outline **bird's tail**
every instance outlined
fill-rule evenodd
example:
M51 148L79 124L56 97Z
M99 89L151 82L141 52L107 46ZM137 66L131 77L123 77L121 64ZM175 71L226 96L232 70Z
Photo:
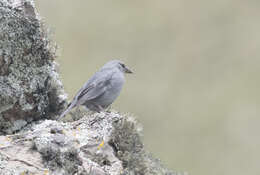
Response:
M65 116L68 112L71 112L69 111L75 107L75 105L71 103L70 103L68 107L57 119L58 120L59 120Z

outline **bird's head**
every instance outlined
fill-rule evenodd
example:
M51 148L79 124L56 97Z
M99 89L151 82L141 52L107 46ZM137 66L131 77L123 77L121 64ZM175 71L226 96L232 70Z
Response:
M106 67L112 67L110 68L116 67L117 68L124 73L133 73L124 63L118 60L114 60L110 61L103 66Z

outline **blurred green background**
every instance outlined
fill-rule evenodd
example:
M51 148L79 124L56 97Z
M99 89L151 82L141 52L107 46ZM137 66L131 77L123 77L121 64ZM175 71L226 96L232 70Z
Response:
M134 70L135 74L127 76L127 82L120 96L112 107L118 110L130 113L137 117L144 127L144 140L146 148L162 160L167 167L175 170L188 172L193 175L242 175L246 174L259 175L260 147L260 95L259 91L260 87L260 0L217 0L213 1L203 0L137 0L97 0L93 1L79 0L68 1L60 0L41 0L36 2L41 15L51 29L53 39L57 42L60 47L58 61L60 65L60 70L66 91L71 99L87 79L107 61L116 58L123 60L128 66Z

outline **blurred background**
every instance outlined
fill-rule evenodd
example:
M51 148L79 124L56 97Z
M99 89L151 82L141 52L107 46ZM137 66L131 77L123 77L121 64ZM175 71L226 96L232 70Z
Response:
M109 60L116 58L120 59L133 69L135 74L127 76L127 81L121 94L112 107L124 113L133 114L143 124L145 147L163 162L168 168L179 171L187 172L191 175L228 175L232 174L241 175L247 174L254 175L260 175L259 161L260 157L260 95L259 91L260 87L260 0L221 0L215 1L199 0L195 1L189 0L124 0L97 0L93 1L81 0L66 1L62 0L41 0L36 2L39 12L51 30L53 40L57 42L60 47L59 54L57 61L60 65L60 70L65 89L71 99L86 80L105 63Z

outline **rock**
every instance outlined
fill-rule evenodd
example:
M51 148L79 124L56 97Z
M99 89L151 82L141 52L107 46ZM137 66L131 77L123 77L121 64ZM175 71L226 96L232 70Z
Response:
M4 136L0 136L0 166L0 174L17 174L21 173L34 174L43 174L47 172L54 175L86 174L97 175L173 175L176 174L168 170L161 165L159 160L153 158L150 154L145 151L141 138L141 127L132 116L124 115L114 112L106 112L91 114L77 121L65 123L59 122L52 120L43 120L39 122L34 122L15 135Z
M49 41L47 33L34 6L33 0L2 0L0 3L0 134L11 133L19 130L27 124L34 120L38 120L44 118L52 118L64 110L66 96L63 90L62 84L56 69L56 63L54 62L56 46Z

